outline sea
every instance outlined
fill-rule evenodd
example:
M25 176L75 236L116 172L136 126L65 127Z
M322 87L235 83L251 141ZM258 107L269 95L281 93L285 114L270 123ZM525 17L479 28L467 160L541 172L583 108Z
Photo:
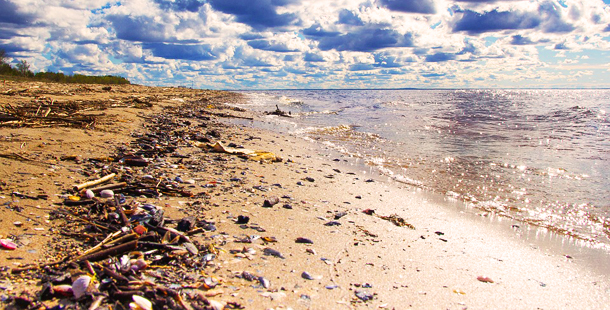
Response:
M355 158L365 166L392 180L462 201L474 212L485 212L544 229L596 248L610 249L610 89L462 89L442 90L420 89L378 90L304 90L242 91L248 102L238 106L263 115L247 125L298 136L326 146L350 158ZM289 113L288 117L263 114L277 109Z

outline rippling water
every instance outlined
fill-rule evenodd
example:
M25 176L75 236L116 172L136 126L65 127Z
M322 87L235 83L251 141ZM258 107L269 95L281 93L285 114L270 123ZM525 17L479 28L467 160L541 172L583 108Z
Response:
M268 117L269 129L292 132L323 142L351 156L359 157L394 179L470 202L474 207L537 225L610 248L610 117L610 90L308 90L292 91L247 92L251 103L245 108L262 111L274 110L276 104L282 110L291 112L293 118Z

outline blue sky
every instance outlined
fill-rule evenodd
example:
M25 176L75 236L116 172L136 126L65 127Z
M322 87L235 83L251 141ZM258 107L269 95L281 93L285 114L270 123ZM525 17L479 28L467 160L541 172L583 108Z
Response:
M610 0L269 0L130 0L122 1L88 0L0 0L0 46L15 60L26 60L34 71L59 71L70 74L121 75L135 83L150 85L178 85L218 89L348 88L391 88L414 87L422 88L555 87L610 87Z

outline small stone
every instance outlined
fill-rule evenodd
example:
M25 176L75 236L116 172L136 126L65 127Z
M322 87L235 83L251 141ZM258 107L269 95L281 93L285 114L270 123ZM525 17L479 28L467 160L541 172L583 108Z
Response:
M314 277L310 274L308 272L304 271L303 273L302 271L301 277L307 280L314 280Z
M195 222L195 218L191 216L189 216L180 220L177 225L176 229L179 231L186 232L190 230L194 227Z
M87 199L91 199L95 197L95 195L93 191L89 189L88 188L85 192L85 196Z
M114 192L111 190L102 190L100 193L100 197L103 198L113 198L114 196Z
M239 215L237 219L236 224L247 224L250 220L251 219L247 216L241 215Z
M367 291L363 290L356 290L355 293L356 297L357 297L361 300L366 302L367 301L372 300L374 297L375 296L371 293Z

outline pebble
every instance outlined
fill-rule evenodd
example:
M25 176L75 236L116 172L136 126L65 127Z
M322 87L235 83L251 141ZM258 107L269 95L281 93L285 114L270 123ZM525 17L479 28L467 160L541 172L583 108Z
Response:
M261 285L265 288L269 288L270 286L270 281L267 279L261 276L257 278L259 279L258 280Z
M85 196L87 199L91 199L95 197L95 195L93 191L89 189L88 188L85 192Z
M299 238L296 238L295 242L297 243L312 244L313 244L313 241L309 239L301 237L297 237Z
M111 190L102 190L100 193L100 197L103 198L113 198L114 196L114 192Z
M265 255L279 257L277 258L285 259L285 257L278 251L271 248L265 248L263 252Z
M363 301L365 301L372 300L374 297L375 296L371 293L367 291L363 290L356 290L355 293L356 297L357 297Z
M305 271L303 273L302 271L301 277L307 280L313 280L315 279L312 275Z

